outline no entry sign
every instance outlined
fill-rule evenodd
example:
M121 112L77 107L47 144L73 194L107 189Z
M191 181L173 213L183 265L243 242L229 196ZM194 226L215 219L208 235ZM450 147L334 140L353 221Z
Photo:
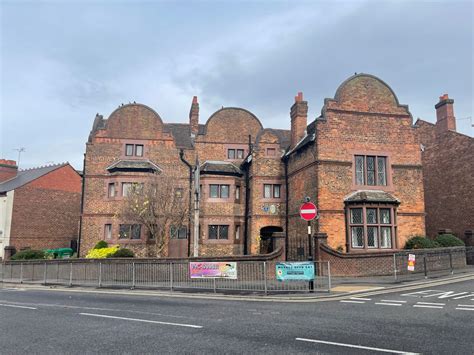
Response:
M300 214L301 218L307 221L311 221L312 220L316 217L317 213L317 209L315 205L314 204L310 202L305 202L300 208Z

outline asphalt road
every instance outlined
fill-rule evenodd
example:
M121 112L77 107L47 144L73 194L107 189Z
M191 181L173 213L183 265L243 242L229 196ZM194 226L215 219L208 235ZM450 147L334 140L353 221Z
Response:
M336 301L309 303L250 302L94 293L47 290L43 291L28 289L0 289L0 354L37 353L240 353L259 353L286 354L305 353L342 354L399 353L408 352L432 354L474 354L474 281L468 281L431 288L366 297L355 297Z

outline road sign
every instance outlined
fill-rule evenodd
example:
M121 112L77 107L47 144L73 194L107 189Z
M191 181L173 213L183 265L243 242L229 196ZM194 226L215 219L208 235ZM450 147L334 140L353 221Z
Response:
M301 218L307 221L310 221L314 219L317 215L317 209L315 205L311 202L305 202L300 208L300 214Z
M410 271L414 271L415 269L415 259L416 255L414 254L409 254L408 259L408 270Z

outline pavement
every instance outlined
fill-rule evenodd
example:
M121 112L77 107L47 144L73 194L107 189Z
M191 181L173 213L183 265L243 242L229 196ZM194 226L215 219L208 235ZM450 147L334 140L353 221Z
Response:
M400 285L398 289L391 287L354 293L345 290L326 298L315 297L309 301L282 299L274 299L270 302L247 302L243 299L235 300L225 295L210 299L205 295L162 294L143 290L110 290L53 288L27 285L0 288L0 350L1 354L34 353L88 354L105 353L167 353L222 354L262 353L281 354L357 354L380 353L473 354L474 340L472 336L474 308L474 274L420 283Z

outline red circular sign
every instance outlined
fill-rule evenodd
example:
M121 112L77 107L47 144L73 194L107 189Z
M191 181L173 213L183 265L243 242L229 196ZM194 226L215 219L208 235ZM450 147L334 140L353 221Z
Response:
M300 208L300 214L301 218L307 221L313 220L317 215L317 208L314 204L310 202L305 202Z

